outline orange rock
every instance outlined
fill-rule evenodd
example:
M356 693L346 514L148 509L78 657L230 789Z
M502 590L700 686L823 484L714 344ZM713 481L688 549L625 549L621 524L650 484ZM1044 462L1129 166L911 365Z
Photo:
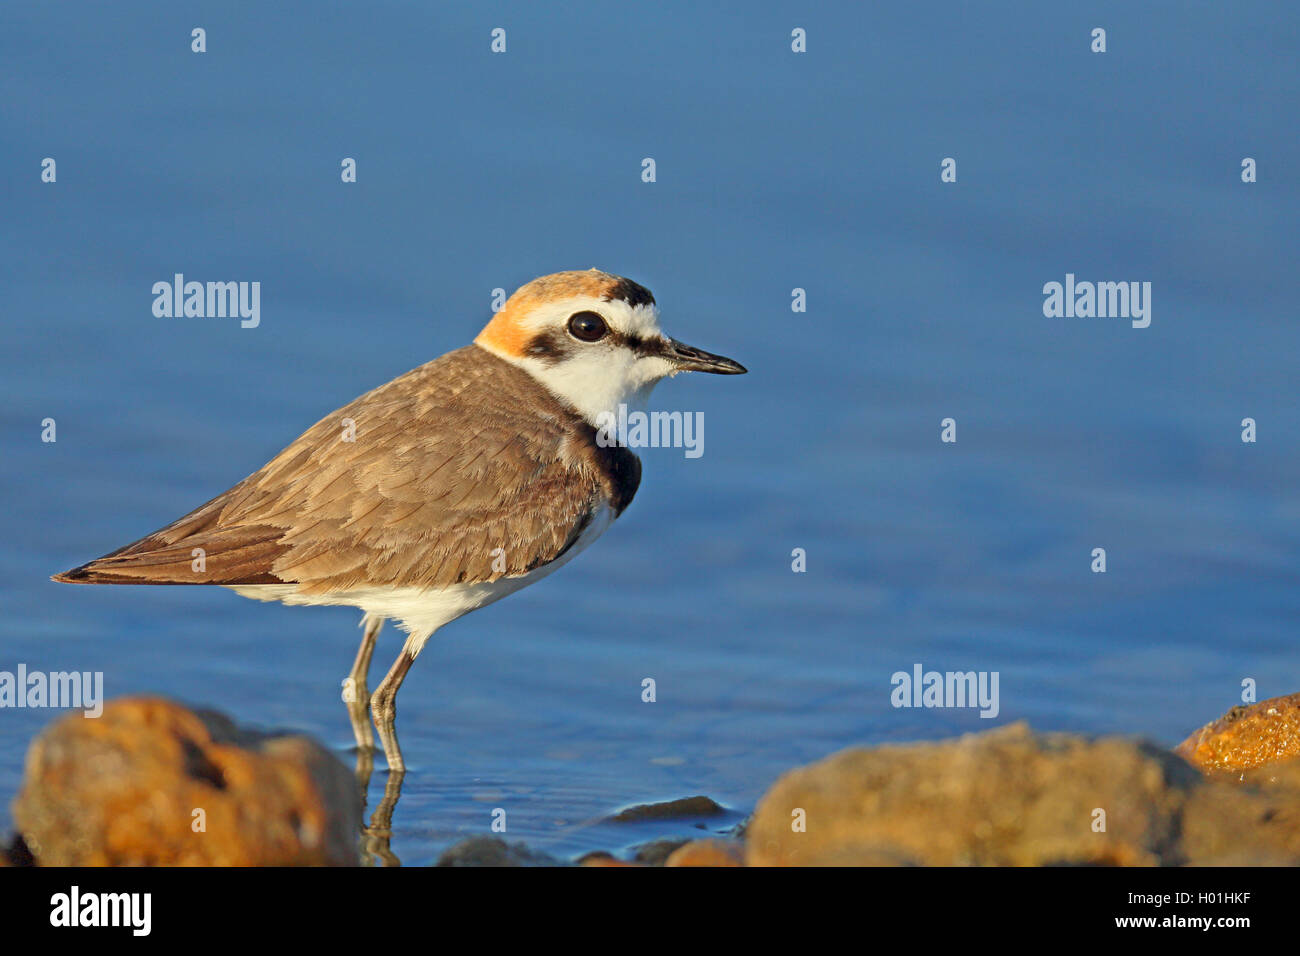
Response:
M580 860L580 865L584 867L644 867L647 865L637 862L620 860L606 854L592 854Z
M361 799L352 773L322 746L304 737L270 736L242 730L217 713L198 713L160 698L125 698L108 703L99 719L70 714L43 731L28 750L23 787L13 807L15 823L38 865L81 866L136 865L357 865Z
M1222 717L1193 733L1176 748L1175 752L1206 773L1236 773L1294 758L1300 756L1300 693L1273 698L1252 705L1235 707Z
M693 841L679 848L670 855L665 863L666 867L737 867L744 866L744 846L738 842L719 839L703 839Z
M1201 773L1183 759L1151 743L1130 738L1035 733L1021 723L945 741L852 748L783 775L760 800L744 831L748 866L1038 866L1083 865L1148 866L1297 866L1300 860L1300 761L1288 761L1242 773L1242 780Z

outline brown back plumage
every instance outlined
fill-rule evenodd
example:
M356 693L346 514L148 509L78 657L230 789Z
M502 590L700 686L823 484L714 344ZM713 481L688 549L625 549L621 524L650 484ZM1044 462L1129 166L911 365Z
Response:
M555 560L570 547L604 501L618 514L629 504L640 481L640 461L624 447L599 448L593 428L526 373L473 344L447 354L364 395L314 425L259 471L198 509L133 544L53 578L62 582L137 584L296 584L305 594L384 585L438 588L516 576ZM355 421L355 442L344 441L344 418ZM203 571L195 571L195 548L203 551Z

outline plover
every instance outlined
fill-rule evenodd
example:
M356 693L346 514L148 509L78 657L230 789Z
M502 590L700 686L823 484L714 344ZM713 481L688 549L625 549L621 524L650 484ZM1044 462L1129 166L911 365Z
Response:
M597 439L597 417L622 405L641 407L657 381L685 370L737 375L747 369L730 359L684 345L660 332L656 302L648 290L631 280L592 269L541 276L518 289L473 341L372 390L319 421L258 471L182 518L110 554L54 577L68 583L221 585L247 597L296 605L350 605L362 610L363 637L349 677L357 746L365 752L374 744L365 710L370 660L382 622L392 618L408 635L402 650L368 703L391 771L405 770L395 731L395 695L412 664L435 630L536 581L564 565L604 532L629 505L639 485L642 465L628 448Z

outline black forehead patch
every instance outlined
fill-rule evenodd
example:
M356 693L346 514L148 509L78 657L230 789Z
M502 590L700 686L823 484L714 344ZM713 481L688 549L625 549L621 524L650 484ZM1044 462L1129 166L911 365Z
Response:
M648 289L629 279L620 277L617 282L601 297L607 301L620 300L632 307L655 304L654 297Z

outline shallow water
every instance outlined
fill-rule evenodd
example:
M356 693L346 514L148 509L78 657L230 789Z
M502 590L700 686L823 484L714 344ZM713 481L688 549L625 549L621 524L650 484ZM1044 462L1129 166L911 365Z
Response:
M267 606L203 588L68 588L47 577L143 535L235 483L313 422L359 393L470 339L488 316L491 291L558 269L600 266L651 286L671 335L744 361L748 377L678 377L656 391L655 407L704 413L705 454L647 449L643 485L632 508L600 543L540 585L445 628L419 659L399 697L399 729L409 765L392 844L403 863L424 864L507 809L509 837L562 857L692 831L692 823L601 823L623 805L704 792L735 811L708 828L732 827L780 771L850 744L933 738L1028 719L1036 728L1144 734L1169 745L1238 701L1242 679L1257 680L1260 698L1300 690L1295 634L1300 526L1295 317L1297 15L1268 6L1104 5L1084 17L1022 5L790 12L778 4L747 5L744 17L669 2L642 16L569 4L562 13L509 5L493 15L377 3L361 18L338 7L267 14L249 3L208 22L209 53L189 53L190 19L81 4L0 12L4 275L0 669L103 671L107 694L161 693L222 710L251 725L304 730L353 758L339 687L360 636L352 611ZM196 279L261 281L262 321L154 318L150 286L178 271ZM1152 323L1043 317L1041 287L1066 276L1152 282ZM891 707L890 676L919 662L928 669L999 671L1001 713ZM25 746L53 712L0 710L0 796L17 790ZM1087 52L1093 21L1109 28L1110 53ZM381 672L400 645L389 625L374 666ZM789 53L791 26L809 29L809 53ZM358 158L359 183L339 183L341 157ZM488 32L508 27L508 53L491 56ZM1259 160L1259 183L1239 182L1241 156ZM958 183L939 183L939 160L958 158ZM58 183L38 182L43 156L58 159ZM940 419L958 420L957 444L939 442ZM1107 574L1089 572L1093 547L1107 549ZM807 289L808 312L790 312L791 288ZM656 158L658 182L640 182L642 157ZM807 573L791 573L791 549L807 549ZM1240 442L1245 416L1258 421L1259 442ZM43 418L57 420L57 443L39 441ZM657 681L657 702L641 702L643 678Z

